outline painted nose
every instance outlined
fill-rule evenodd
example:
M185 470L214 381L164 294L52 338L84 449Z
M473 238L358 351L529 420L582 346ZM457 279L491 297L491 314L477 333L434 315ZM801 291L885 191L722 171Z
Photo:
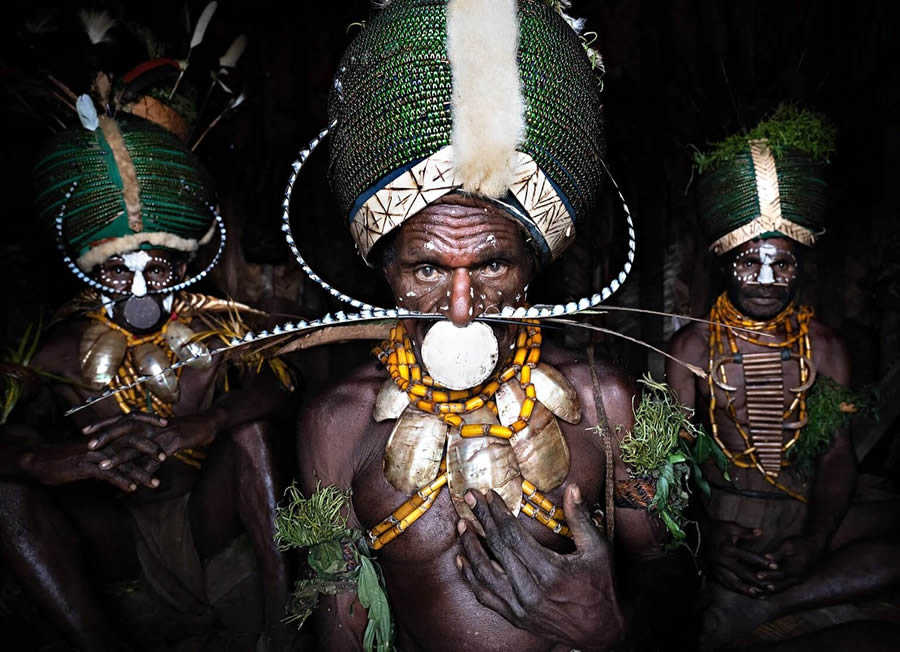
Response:
M774 276L773 269L769 263L764 262L761 267L757 279L758 283L762 285L769 285L774 284L775 280Z
M463 327L472 321L473 313L474 292L468 270L463 268L453 270L451 281L449 304L447 316L450 321L458 327Z

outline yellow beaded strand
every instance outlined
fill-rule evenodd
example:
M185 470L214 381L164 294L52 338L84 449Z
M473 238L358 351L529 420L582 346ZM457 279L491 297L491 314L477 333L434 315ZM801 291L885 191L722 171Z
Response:
M494 378L469 390L446 390L435 386L433 378L422 374L403 324L399 322L391 329L389 339L372 350L399 388L406 393L410 403L420 410L438 415L449 426L458 428L462 437L493 436L507 440L527 426L537 400L535 387L531 382L531 370L540 363L542 334L536 323L526 323L516 335L516 348L510 365ZM446 461L442 461L439 474L435 480L421 488L383 520L367 532L372 549L378 550L401 534L430 508L448 479ZM496 404L491 400L501 384L517 378L525 394L518 419L508 427L497 424L468 424L462 416L486 406L496 414ZM564 521L563 511L542 495L532 483L523 479L522 512L556 533L569 537L573 536Z
M739 313L724 292L717 300L710 313L709 342L709 373L707 379L710 393L709 416L713 437L730 462L740 468L755 468L772 486L798 500L807 502L806 498L779 483L766 472L759 461L749 435L738 418L731 393L726 391L726 411L745 444L745 450L736 453L731 451L720 438L715 412L717 405L713 372L715 357L725 355L725 343L722 336L723 326L728 340L728 348L732 355L739 353L736 338L768 348L793 348L796 343L799 357L812 360L812 349L809 337L809 322L814 312L804 305L798 309L792 304L771 320L760 322L748 319ZM786 420L799 407L799 420L806 418L806 397L804 391L796 397L784 414ZM748 329L759 332L773 333L782 327L787 335L786 339L758 338L733 328ZM799 439L802 429L798 428L791 440L782 446L783 453L790 449ZM808 367L800 365L801 384L808 380ZM720 377L724 385L728 383L724 366L720 366ZM782 457L782 467L790 466L790 462ZM793 332L793 319L798 325L798 332Z

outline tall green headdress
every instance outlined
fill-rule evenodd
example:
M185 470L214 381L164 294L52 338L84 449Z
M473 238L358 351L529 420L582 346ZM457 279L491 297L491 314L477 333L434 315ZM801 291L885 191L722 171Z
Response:
M284 203L284 227L288 243L304 270L332 294L358 308L367 305L333 289L308 268L293 239L288 214L291 190L299 169L325 134L331 134L329 178L360 254L366 260L379 241L423 208L458 189L497 202L527 230L542 263L557 258L574 240L577 229L596 205L605 173L601 86L602 61L579 34L581 23L565 15L566 0L392 0L365 25L347 49L337 71L329 101L329 126L298 157ZM630 271L634 255L634 234L629 217L629 253L624 268L602 292L563 308L566 315L601 302L622 284Z
M783 105L772 116L747 133L733 135L707 152L698 154L694 159L701 175L698 187L700 217L711 243L710 250L718 256L754 238L785 236L810 247L823 232L826 204L825 169L829 155L834 151L835 129L820 115Z
M172 133L147 120L127 114L111 117L97 114L89 97L79 97L78 106L83 125L57 134L39 156L34 169L39 214L56 232L60 250L74 273L91 285L108 291L87 276L93 267L114 255L140 249L160 248L191 254L213 237L217 225L221 232L219 253L224 243L224 231L221 219L216 213L211 180L188 147ZM195 282L210 269L215 260L206 271L190 280Z

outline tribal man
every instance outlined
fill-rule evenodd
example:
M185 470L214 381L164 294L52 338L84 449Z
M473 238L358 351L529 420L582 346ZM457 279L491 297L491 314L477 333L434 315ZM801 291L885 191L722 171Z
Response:
M669 346L673 356L710 370L707 381L690 376L681 366L669 363L668 379L685 405L699 414L728 460L727 474L711 465L704 471L713 489L703 508L703 545L709 557L711 575L719 587L704 623L705 646L715 646L782 614L863 597L900 579L896 549L847 517L856 485L856 462L845 415L850 374L847 351L838 334L814 318L812 308L795 302L806 255L822 229L825 206L824 168L827 156L833 149L833 130L816 115L785 106L747 135L734 136L698 160L702 171L699 188L700 214L726 278L726 291L714 302L708 323L694 323L677 332Z
M632 256L617 280L597 295L564 305L527 307L526 290L541 267L562 253L595 206L603 171L603 132L597 55L587 49L557 5L539 0L393 0L362 29L341 61L330 100L331 180L360 254L383 272L399 308L374 314L400 317L376 352L381 365L364 364L307 405L299 423L298 441L302 490L308 497L335 488L351 492L348 519L336 532L359 531L360 539L330 550L311 536L310 567L331 579L348 558L361 561L357 594L324 590L315 613L322 649L386 649L385 626L375 635L370 629L385 618L386 602L372 595L381 576L394 617L396 646L404 650L604 650L622 640L635 614L636 576L661 558L665 531L647 509L612 509L613 485L632 479L620 456L620 438L634 427L635 387L619 372L586 352L564 351L544 341L538 318L571 314L603 300L625 280ZM373 550L382 571L377 575L359 549ZM369 313L374 308L331 289L334 294ZM605 535L591 517L606 522ZM613 564L613 522L617 555Z
M90 96L77 100L82 126L61 132L39 157L35 169L40 213L54 232L69 269L91 287L66 307L31 364L52 380L50 406L39 413L24 405L22 415L43 415L6 428L0 450L0 551L27 593L68 639L81 650L123 650L173 644L182 639L206 635L208 649L255 650L264 637L283 644L288 631L282 622L288 587L287 569L271 538L277 487L270 445L271 416L289 397L273 373L231 373L210 358L211 343L242 335L242 315L262 314L242 305L182 290L208 272L219 256L200 274L185 281L189 257L217 234L221 254L225 233L215 207L210 180L186 145L168 131L138 116L97 114ZM163 616L162 623L140 625L114 610L102 588L140 575L157 601L142 603L142 612ZM241 558L238 534L247 531L258 561ZM68 420L47 416L81 406ZM288 370L274 360L273 367L289 386ZM253 569L258 563L266 594L264 601ZM191 365L173 368L173 363L192 358Z

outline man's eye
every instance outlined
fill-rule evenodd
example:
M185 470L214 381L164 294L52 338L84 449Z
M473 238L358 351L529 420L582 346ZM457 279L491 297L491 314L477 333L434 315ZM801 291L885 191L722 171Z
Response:
M502 261L495 260L489 262L484 268L487 272L491 273L496 274L503 272L508 266Z
M748 260L744 263L745 267L750 268L754 266L755 264L755 262L751 260Z
M128 271L126 267L122 265L117 265L113 267L112 272L117 275L122 275L124 274Z
M437 275L437 271L434 267L426 265L426 266L419 267L416 271L417 276L425 279L429 279L433 278Z
M147 268L145 272L147 275L154 276L164 276L166 273L166 269L159 265L154 265Z

